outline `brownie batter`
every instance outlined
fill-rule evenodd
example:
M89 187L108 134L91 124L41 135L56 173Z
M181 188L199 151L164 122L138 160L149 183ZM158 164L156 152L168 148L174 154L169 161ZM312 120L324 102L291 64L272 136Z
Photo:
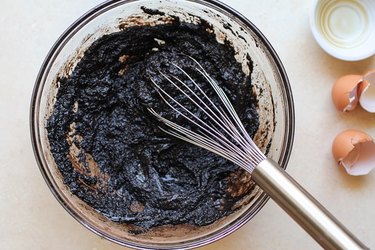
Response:
M209 224L233 212L245 195L250 193L254 185L250 179L250 175L230 162L205 150L167 135L157 127L162 125L146 109L151 106L167 118L178 119L172 111L163 103L152 84L150 78L160 83L163 81L160 71L183 77L171 63L175 63L187 70L195 65L187 55L196 59L227 93L251 136L257 131L259 123L256 108L257 102L252 93L251 79L242 72L241 65L234 59L235 53L229 43L222 44L217 42L210 26L202 20L200 24L183 23L176 17L171 23L161 25L128 27L119 32L104 36L92 44L70 75L57 80L59 87L52 114L47 121L48 136L51 150L65 183L74 194L111 220L116 222L133 224L146 230L152 227L169 224L188 224L200 226ZM184 98L171 88L169 92L179 98ZM202 86L209 96L212 91L209 86Z

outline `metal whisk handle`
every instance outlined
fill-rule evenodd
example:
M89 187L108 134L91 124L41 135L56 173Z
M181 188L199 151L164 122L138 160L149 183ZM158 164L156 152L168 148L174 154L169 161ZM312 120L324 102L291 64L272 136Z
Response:
M308 233L325 249L348 249L352 250L363 249L370 249L361 242L318 202L291 177L272 160L266 159L259 164L252 173L253 180L282 208Z

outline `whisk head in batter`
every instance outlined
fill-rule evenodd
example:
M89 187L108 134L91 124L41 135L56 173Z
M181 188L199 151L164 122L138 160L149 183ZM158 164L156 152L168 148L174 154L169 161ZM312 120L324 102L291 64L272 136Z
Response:
M224 92L196 60L192 59L196 65L195 71L214 89L214 95L208 96L191 76L183 69L177 65L173 65L189 80L183 81L175 76L161 73L168 83L178 90L184 98L171 95L153 79L155 87L166 104L176 112L176 121L182 115L189 123L178 124L162 116L151 108L148 110L168 127L164 131L176 137L211 151L229 160L253 174L252 179L268 194L325 249L368 249L318 202L291 177L273 161L267 158L259 149L246 131L239 117L230 101ZM198 111L189 109L184 104L187 99L197 107Z
M195 59L190 57L195 65L193 70L199 77L207 82L214 91L215 96L209 97L202 89L197 81L187 71L175 64L171 65L179 70L185 78L183 80L173 75L159 72L165 79L167 83L174 87L183 97L183 101L179 101L164 88L151 78L151 80L159 94L164 101L171 109L175 111L177 116L182 116L189 124L180 124L164 117L153 109L149 107L149 111L168 127L167 129L159 128L173 136L206 149L223 157L250 172L261 162L267 158L255 144L245 128L229 99L223 90L205 70L201 64ZM198 108L198 112L187 108L182 102L190 101ZM214 103L213 98L219 99Z

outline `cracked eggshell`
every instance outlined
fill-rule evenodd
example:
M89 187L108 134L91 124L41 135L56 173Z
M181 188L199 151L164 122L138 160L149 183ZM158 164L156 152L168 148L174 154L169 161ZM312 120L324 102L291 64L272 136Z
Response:
M333 142L332 147L332 152L335 159L339 165L344 167L347 173L355 176L368 174L375 166L375 144L371 136L363 132L358 130L350 129L343 132L337 135Z
M369 112L374 113L375 113L375 70L373 70L368 72L364 75L363 80L359 102L362 108Z
M359 75L345 75L337 80L334 84L332 90L332 99L335 106L339 111L346 112L353 110L357 106L362 89L361 84L363 80L363 76Z

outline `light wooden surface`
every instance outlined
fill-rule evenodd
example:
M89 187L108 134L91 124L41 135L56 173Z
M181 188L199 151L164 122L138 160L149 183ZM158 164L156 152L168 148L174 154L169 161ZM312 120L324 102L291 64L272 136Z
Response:
M19 250L23 249L36 250L50 249L59 250L118 250L123 248L99 237L87 230L72 218L59 204L48 189L39 171L32 150L29 133L29 108L31 93L38 70L48 51L61 33L76 19L85 12L100 2L99 0L23 0L3 0L0 9L0 120L0 250ZM288 0L284 1L226 0L224 2L241 12L262 31L274 47L283 62L290 79L295 101L296 117L296 130L294 147L287 171L294 177L364 242L370 247L375 248L375 171L364 177L350 177L337 167L331 155L331 142L336 134L346 128L354 128L361 129L375 136L375 115L367 113L360 109L348 114L340 114L334 109L330 96L331 87L335 79L343 75L352 73L360 74L370 69L375 69L375 57L358 62L345 62L335 59L324 53L316 43L310 33L308 15L311 2L307 1ZM224 239L200 249L204 250L277 249L319 249L319 246L280 209L271 200L254 218L239 230Z

